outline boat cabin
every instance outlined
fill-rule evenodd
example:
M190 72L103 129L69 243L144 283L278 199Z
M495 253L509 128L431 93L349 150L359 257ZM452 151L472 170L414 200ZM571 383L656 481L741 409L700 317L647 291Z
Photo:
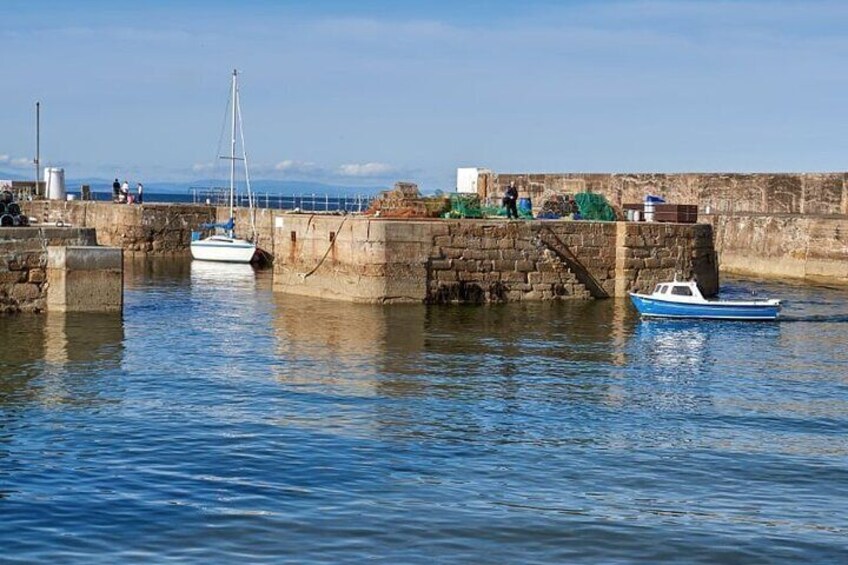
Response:
M676 282L661 283L657 284L650 296L667 300L684 301L703 301L704 299L696 282Z

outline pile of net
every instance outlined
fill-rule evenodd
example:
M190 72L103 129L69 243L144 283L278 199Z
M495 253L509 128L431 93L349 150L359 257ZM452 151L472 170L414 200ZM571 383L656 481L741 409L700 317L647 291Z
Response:
M445 213L449 210L450 203L447 198L438 196L426 198L421 195L416 184L405 182L397 182L392 190L382 192L377 198L373 200L369 208L364 213L368 215L393 218L427 218L438 217Z
M565 217L569 217L571 214L579 212L576 202L572 199L570 195L558 195L553 195L544 202L537 214L537 218L546 219L555 219Z
M443 216L446 218L483 218L483 210L479 196L475 194L462 194L456 193L450 195L450 210Z
M578 206L581 219L589 220L616 221L616 214L614 210L603 195L592 193L584 193L577 193L574 198Z

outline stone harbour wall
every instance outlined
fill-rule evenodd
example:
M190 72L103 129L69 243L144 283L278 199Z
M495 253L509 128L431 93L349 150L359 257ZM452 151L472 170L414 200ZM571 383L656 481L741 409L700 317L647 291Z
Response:
M519 188L522 197L532 197L535 208L553 195L587 191L604 195L613 205L641 202L646 194L660 195L672 203L699 205L699 221L713 226L721 271L730 273L784 279L804 279L827 283L848 284L848 248L845 233L848 216L848 172L828 173L771 173L591 174L518 174L482 173L478 179L478 191L482 197L499 197L512 180Z
M0 228L0 313L31 312L43 312L47 306L47 284L48 246L92 246L96 244L94 230L82 228L32 227L28 228Z
M696 280L704 296L715 296L719 290L718 260L714 245L714 237L712 227L706 224L677 224L630 222L618 222L618 241L617 248L621 250L617 258L616 296L622 296L631 291L648 292L658 283L673 280L675 276L680 280Z
M43 223L60 223L77 227L88 227L96 229L98 245L121 247L128 255L139 254L163 255L188 253L192 230L197 229L200 224L216 221L216 208L212 206L185 204L150 204L136 205L89 201L42 201L21 202L23 212Z
M805 279L819 282L848 284L848 217L825 217L794 215L723 214L702 216L702 220L711 224L714 228L716 249L719 254L722 271L750 276Z
M630 291L650 290L656 282L671 279L675 273L684 278L696 277L707 295L716 294L718 277L712 245L712 228L708 225L664 225L600 222L543 221L507 222L496 220L399 220L301 215L287 215L275 217L274 288L282 292L363 302L467 302L471 303L600 298L625 295Z
M426 300L426 264L432 245L434 224L407 222L402 224L389 221L349 216L342 217L301 214L288 214L275 217L274 223L274 289L288 293L369 303L420 302Z
M444 234L434 236L432 251L426 263L427 279L427 301L433 303L452 303L513 302L529 300L549 300L563 298L589 299L591 294L553 249L549 248L540 237L541 225L515 222L494 224L452 221L445 224ZM609 238L599 233L596 241L587 238L586 244L598 243L597 248L614 249ZM565 234L559 228L560 236L569 240L574 233ZM589 256L587 244L585 258Z
M515 182L521 197L530 197L536 209L552 195L590 192L604 195L611 204L620 207L623 203L641 203L647 194L662 196L669 202L680 204L697 204L701 211L709 210L714 213L821 214L848 214L848 173L841 172L825 173L682 173L670 174L648 173L550 173L534 174L493 173L481 173L478 179L478 187L481 197L501 197L510 182Z

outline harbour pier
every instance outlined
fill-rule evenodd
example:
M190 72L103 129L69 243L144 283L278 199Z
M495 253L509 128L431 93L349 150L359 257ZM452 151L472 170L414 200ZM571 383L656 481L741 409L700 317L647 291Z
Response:
M705 295L716 294L720 272L841 284L848 282L848 173L546 174L495 173L481 169L474 186L482 200L496 198L511 181L519 188L519 197L531 199L537 209L553 196L583 192L602 194L615 208L639 201L647 194L654 194L674 203L697 205L699 224L538 220L517 222L498 220L392 219L353 215L298 214L268 209L253 210L258 245L274 262L274 287L277 291L363 302L499 302L597 298L623 296L632 291L648 291L655 282L674 277L697 278ZM110 202L35 201L25 203L26 213L43 221L96 229L98 244L119 247L129 255L187 255L191 230L202 223L226 220L229 210L209 205L171 204L117 205ZM236 226L241 233L248 233L251 223L248 209L236 210Z
M296 214L260 208L254 218L259 246L274 260L274 287L277 291L361 302L390 303L394 302L467 303L607 298L651 288L656 282L677 276L698 279L706 296L718 291L718 268L710 225L659 224L631 222L460 220L428 219L392 219L350 215ZM163 204L119 205L108 202L42 201L26 203L28 214L45 220L95 228L98 244L121 247L128 255L187 255L191 230L201 223L224 218L229 211L211 206ZM237 228L244 233L250 223L249 210L239 210L236 215Z

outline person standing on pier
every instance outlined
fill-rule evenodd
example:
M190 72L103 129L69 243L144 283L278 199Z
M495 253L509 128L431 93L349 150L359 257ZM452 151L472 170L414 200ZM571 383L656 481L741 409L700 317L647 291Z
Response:
M503 200L503 204L506 208L508 219L518 219L517 203L518 195L518 191L515 185L514 181L510 181L509 187L506 190Z
M137 197L136 201L139 205L143 203L143 184L139 182L137 185Z
M126 203L128 198L129 192L129 183L125 180L120 188L120 197L119 202Z
M120 189L121 186L119 181L116 177L112 185L113 193L113 202L117 202L119 201Z

